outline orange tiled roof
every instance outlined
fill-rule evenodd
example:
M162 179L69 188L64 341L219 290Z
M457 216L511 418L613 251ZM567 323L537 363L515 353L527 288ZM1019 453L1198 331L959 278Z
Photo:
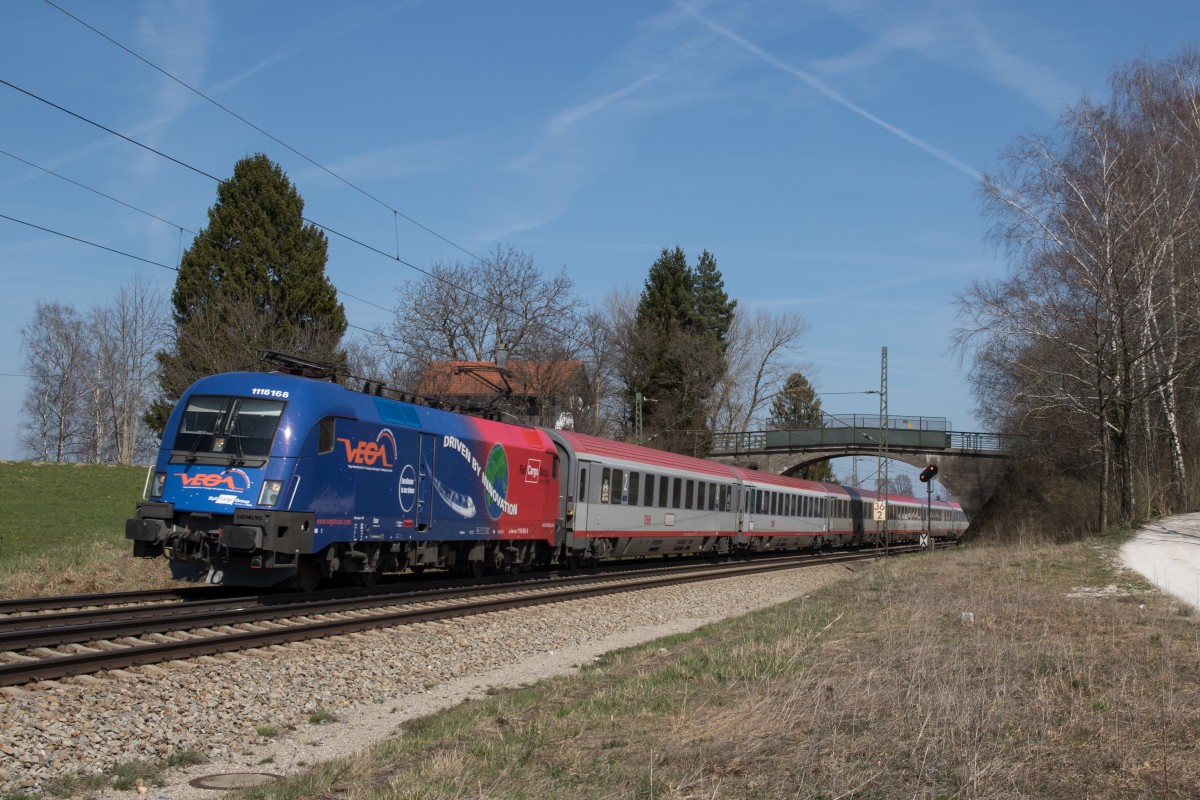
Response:
M416 394L428 396L476 397L489 396L505 387L505 380L495 363L481 361L440 361L431 363L420 379ZM507 366L508 384L515 396L531 396L551 393L576 375L583 365L579 360L562 361L534 361L526 362L510 361Z

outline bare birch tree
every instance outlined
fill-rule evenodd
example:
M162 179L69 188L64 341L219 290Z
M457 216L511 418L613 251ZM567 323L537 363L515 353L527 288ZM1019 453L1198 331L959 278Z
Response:
M775 313L760 309L751 313L740 307L735 310L728 338L729 344L726 354L727 371L717 384L711 410L712 429L718 431L748 431L754 423L765 424L762 414L769 406L770 398L781 389L788 375L798 367L794 359L810 325L796 312Z
M1172 504L1184 502L1188 469L1178 404L1182 377L1195 374L1200 355L1197 342L1195 242L1198 229L1197 192L1200 185L1197 86L1200 62L1189 52L1158 66L1136 62L1113 75L1113 98L1106 104L1083 102L1065 113L1054 135L1026 135L1002 154L1002 168L985 176L981 189L993 236L1011 257L1010 274L1005 280L975 283L959 298L964 324L959 330L959 345L975 347L975 381L982 408L990 408L997 422L1062 443L1071 441L1078 464L1096 478L1098 526L1107 527L1111 506L1123 522L1150 511L1136 506L1135 478L1140 472L1151 484L1162 483L1152 470L1159 431L1166 434ZM1054 458L1071 458L1060 445Z
M158 391L158 364L156 353L168 344L172 327L166 297L142 279L136 277L131 283L124 285L110 304L93 310L88 321L92 350L93 371L91 375L93 416L96 422L94 453L97 461L131 464L152 454L157 440L145 422L144 416Z
M32 458L43 461L66 462L86 457L89 423L87 407L87 367L89 360L85 321L72 306L40 302L36 304L33 320L21 329L26 371L29 382L22 408L25 426L20 439L25 450Z

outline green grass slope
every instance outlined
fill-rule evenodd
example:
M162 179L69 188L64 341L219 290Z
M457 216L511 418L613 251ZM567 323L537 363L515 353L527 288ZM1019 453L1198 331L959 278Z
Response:
M167 585L166 562L132 559L132 545L124 539L124 521L132 515L145 487L146 467L0 462L0 597L60 594L142 588Z

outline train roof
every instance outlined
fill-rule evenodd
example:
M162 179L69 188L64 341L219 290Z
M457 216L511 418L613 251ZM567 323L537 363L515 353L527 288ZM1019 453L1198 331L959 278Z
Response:
M883 498L882 494L873 490L829 484L824 484L832 493L841 495L847 498L868 501L876 501ZM928 501L924 498L894 494L888 494L887 498L889 502L920 505L924 506ZM940 500L932 500L931 505L936 508L960 510L961 506L957 502Z
M832 485L784 475L747 468L738 468L733 469L739 477L748 482L763 484L783 486L805 490L823 494L827 493L832 489L841 488Z
M556 430L552 433L562 438L577 454L617 460L646 466L650 468L671 469L693 472L727 480L734 480L738 477L735 469L720 463L627 443L623 443L566 430Z
M283 373L233 372L213 375L198 379L184 394L235 395L251 395L256 388L282 393L260 395L269 399L280 399L309 417L341 416L422 430L439 435L457 435L472 434L506 446L529 447L550 453L554 452L554 444L543 430L530 426L494 421L364 393L330 382Z

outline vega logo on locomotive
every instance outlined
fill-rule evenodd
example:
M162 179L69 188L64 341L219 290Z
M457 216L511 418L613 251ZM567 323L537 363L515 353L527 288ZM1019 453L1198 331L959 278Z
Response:
M177 473L184 488L205 489L221 489L234 492L242 492L250 487L250 479L243 471L235 469L220 473L198 473L190 475L186 473Z
M375 441L361 441L353 442L347 438L340 438L336 440L344 445L347 464L350 468L377 471L391 471L396 462L397 448L394 438L390 430L385 429L378 434Z

